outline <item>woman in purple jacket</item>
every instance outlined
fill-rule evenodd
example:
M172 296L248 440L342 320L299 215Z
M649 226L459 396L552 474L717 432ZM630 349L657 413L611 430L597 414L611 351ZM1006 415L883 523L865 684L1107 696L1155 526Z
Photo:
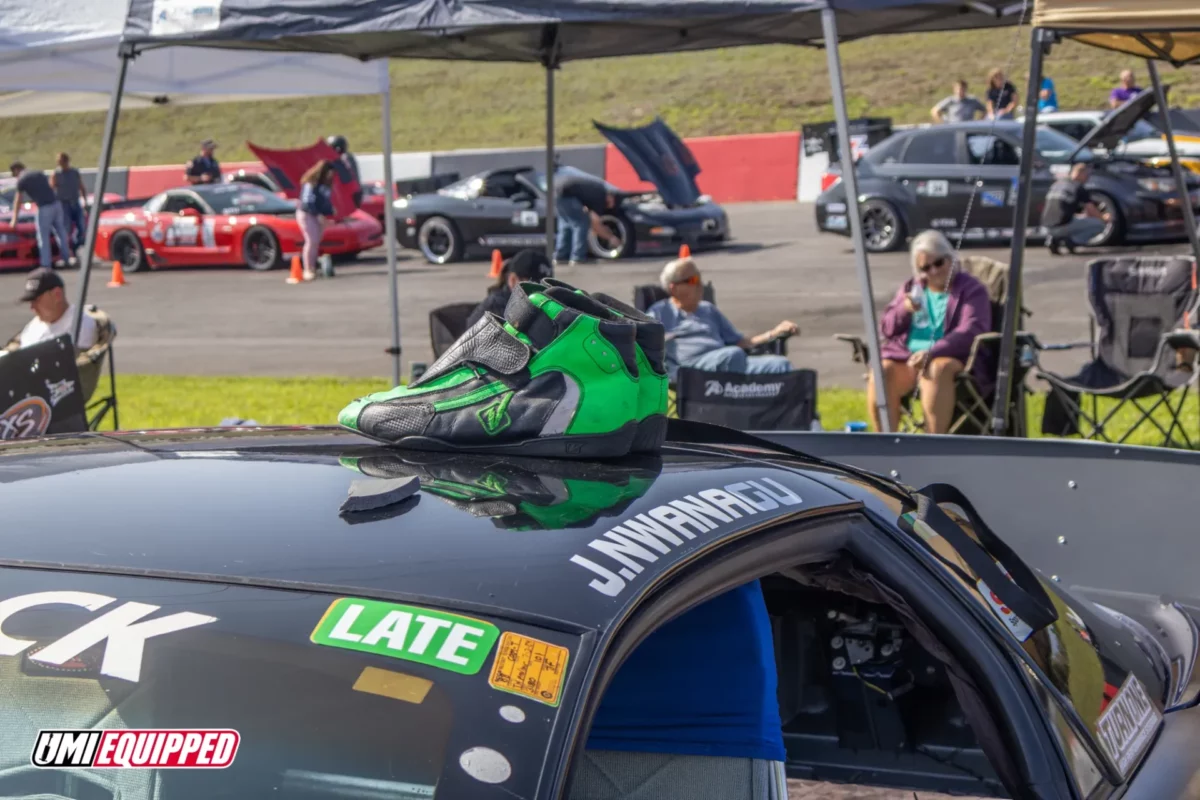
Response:
M917 235L910 246L914 277L905 282L885 311L880 324L882 365L888 401L889 430L895 431L898 425L901 398L919 387L927 432L946 433L952 421L955 396L955 378L963 370L975 337L991 329L991 307L987 289L979 280L961 270L957 255L948 239L940 231L928 230ZM881 429L872 374L868 387L868 409L877 431Z

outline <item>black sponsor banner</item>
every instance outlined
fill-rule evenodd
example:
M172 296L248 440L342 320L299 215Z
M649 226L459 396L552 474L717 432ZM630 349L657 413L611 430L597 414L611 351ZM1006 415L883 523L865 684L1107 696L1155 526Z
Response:
M81 394L79 375L70 336L64 334L54 339L8 353L0 358L0 440L23 439L59 433L81 432L87 430L84 399Z
M858 118L849 120L849 129L853 151L856 158L868 152L870 147L889 137L893 132L891 118ZM805 156L812 156L823 152L828 153L832 163L840 160L839 156L835 121L802 125L802 143Z
M677 377L677 397L678 411L681 418L721 425L742 430L810 430L816 414L817 372L810 370L798 370L780 374L750 375L738 373L712 372L680 368Z

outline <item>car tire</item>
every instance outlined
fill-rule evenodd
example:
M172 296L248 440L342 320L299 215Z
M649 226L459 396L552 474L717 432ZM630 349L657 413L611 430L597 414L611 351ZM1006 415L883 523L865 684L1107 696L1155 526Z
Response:
M594 231L589 231L588 238L589 250L596 258L604 260L617 260L630 257L636 252L636 237L634 225L622 214L616 213L601 214L601 222L620 239L620 244L613 248L600 242Z
M894 205L884 199L872 198L862 203L860 210L865 245L868 252L879 253L893 251L902 247L906 239L906 232L903 219Z
M123 271L133 273L145 270L148 264L144 248L138 236L132 230L119 230L112 235L109 245L109 252L112 262L120 262Z
M278 238L274 232L264 226L256 225L245 232L243 239L243 258L247 267L256 271L267 271L279 268L283 263L283 255Z
M417 233L417 248L428 263L439 265L444 265L462 260L464 246L462 237L454 223L444 216L432 216L422 222Z
M1089 194L1100 211L1111 213L1111 219L1103 232L1086 243L1087 247L1104 247L1118 245L1122 243L1125 233L1125 223L1120 206L1113 197L1104 192L1090 191Z

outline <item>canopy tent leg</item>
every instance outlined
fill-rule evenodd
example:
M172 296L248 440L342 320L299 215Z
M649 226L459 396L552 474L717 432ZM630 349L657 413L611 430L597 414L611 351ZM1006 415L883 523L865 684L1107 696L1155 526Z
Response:
M1200 264L1200 235L1197 231L1196 219L1183 169L1178 155L1165 92L1155 62L1148 59L1147 64L1161 115L1175 180L1180 192L1187 231L1193 254L1198 264Z
M872 284L859 207L857 186L842 78L835 10L826 6L822 11L823 33L834 106L840 158L842 165L842 179L847 199L847 211L855 254L856 270L859 279L866 339L870 347L870 365L876 389L875 396L882 432L890 432L886 387L883 378L879 333Z
M123 51L120 55L116 84L112 94L107 115L91 208L88 217L84 251L79 274L79 285L72 328L73 341L78 341L88 292L90 275L98 232L99 221L103 206L103 200L107 187L112 149L120 111L121 100L129 62L133 56Z
M387 255L392 335L392 344L389 352L392 356L392 386L399 386L401 377L401 333L398 294L397 246L396 223L394 214L395 186L393 174L391 108L391 87L389 74L385 80L385 90L382 94L382 137L383 169L385 188L385 233L387 244ZM383 61L385 71L388 64Z
M997 376L997 385L993 408L992 429L996 436L1006 435L1008 424L1008 401L1011 396L1017 327L1020 323L1022 268L1031 199L1033 165L1036 158L1037 115L1043 72L1043 60L1050 42L1039 27L1031 31L1031 58L1026 99L1017 199L1015 205L1009 272Z
M555 164L555 118L554 111L555 99L554 74L556 66L553 62L548 60L545 67L546 75L546 135L545 168L546 182L545 205L546 239L546 258L553 260L555 247L556 219L555 193L554 188Z

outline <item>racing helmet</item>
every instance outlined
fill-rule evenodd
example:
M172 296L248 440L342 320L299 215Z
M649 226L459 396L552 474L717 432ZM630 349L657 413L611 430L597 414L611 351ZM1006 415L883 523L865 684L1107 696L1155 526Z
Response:
M345 154L348 149L348 143L345 137L341 135L331 135L326 140L327 144L340 154Z

